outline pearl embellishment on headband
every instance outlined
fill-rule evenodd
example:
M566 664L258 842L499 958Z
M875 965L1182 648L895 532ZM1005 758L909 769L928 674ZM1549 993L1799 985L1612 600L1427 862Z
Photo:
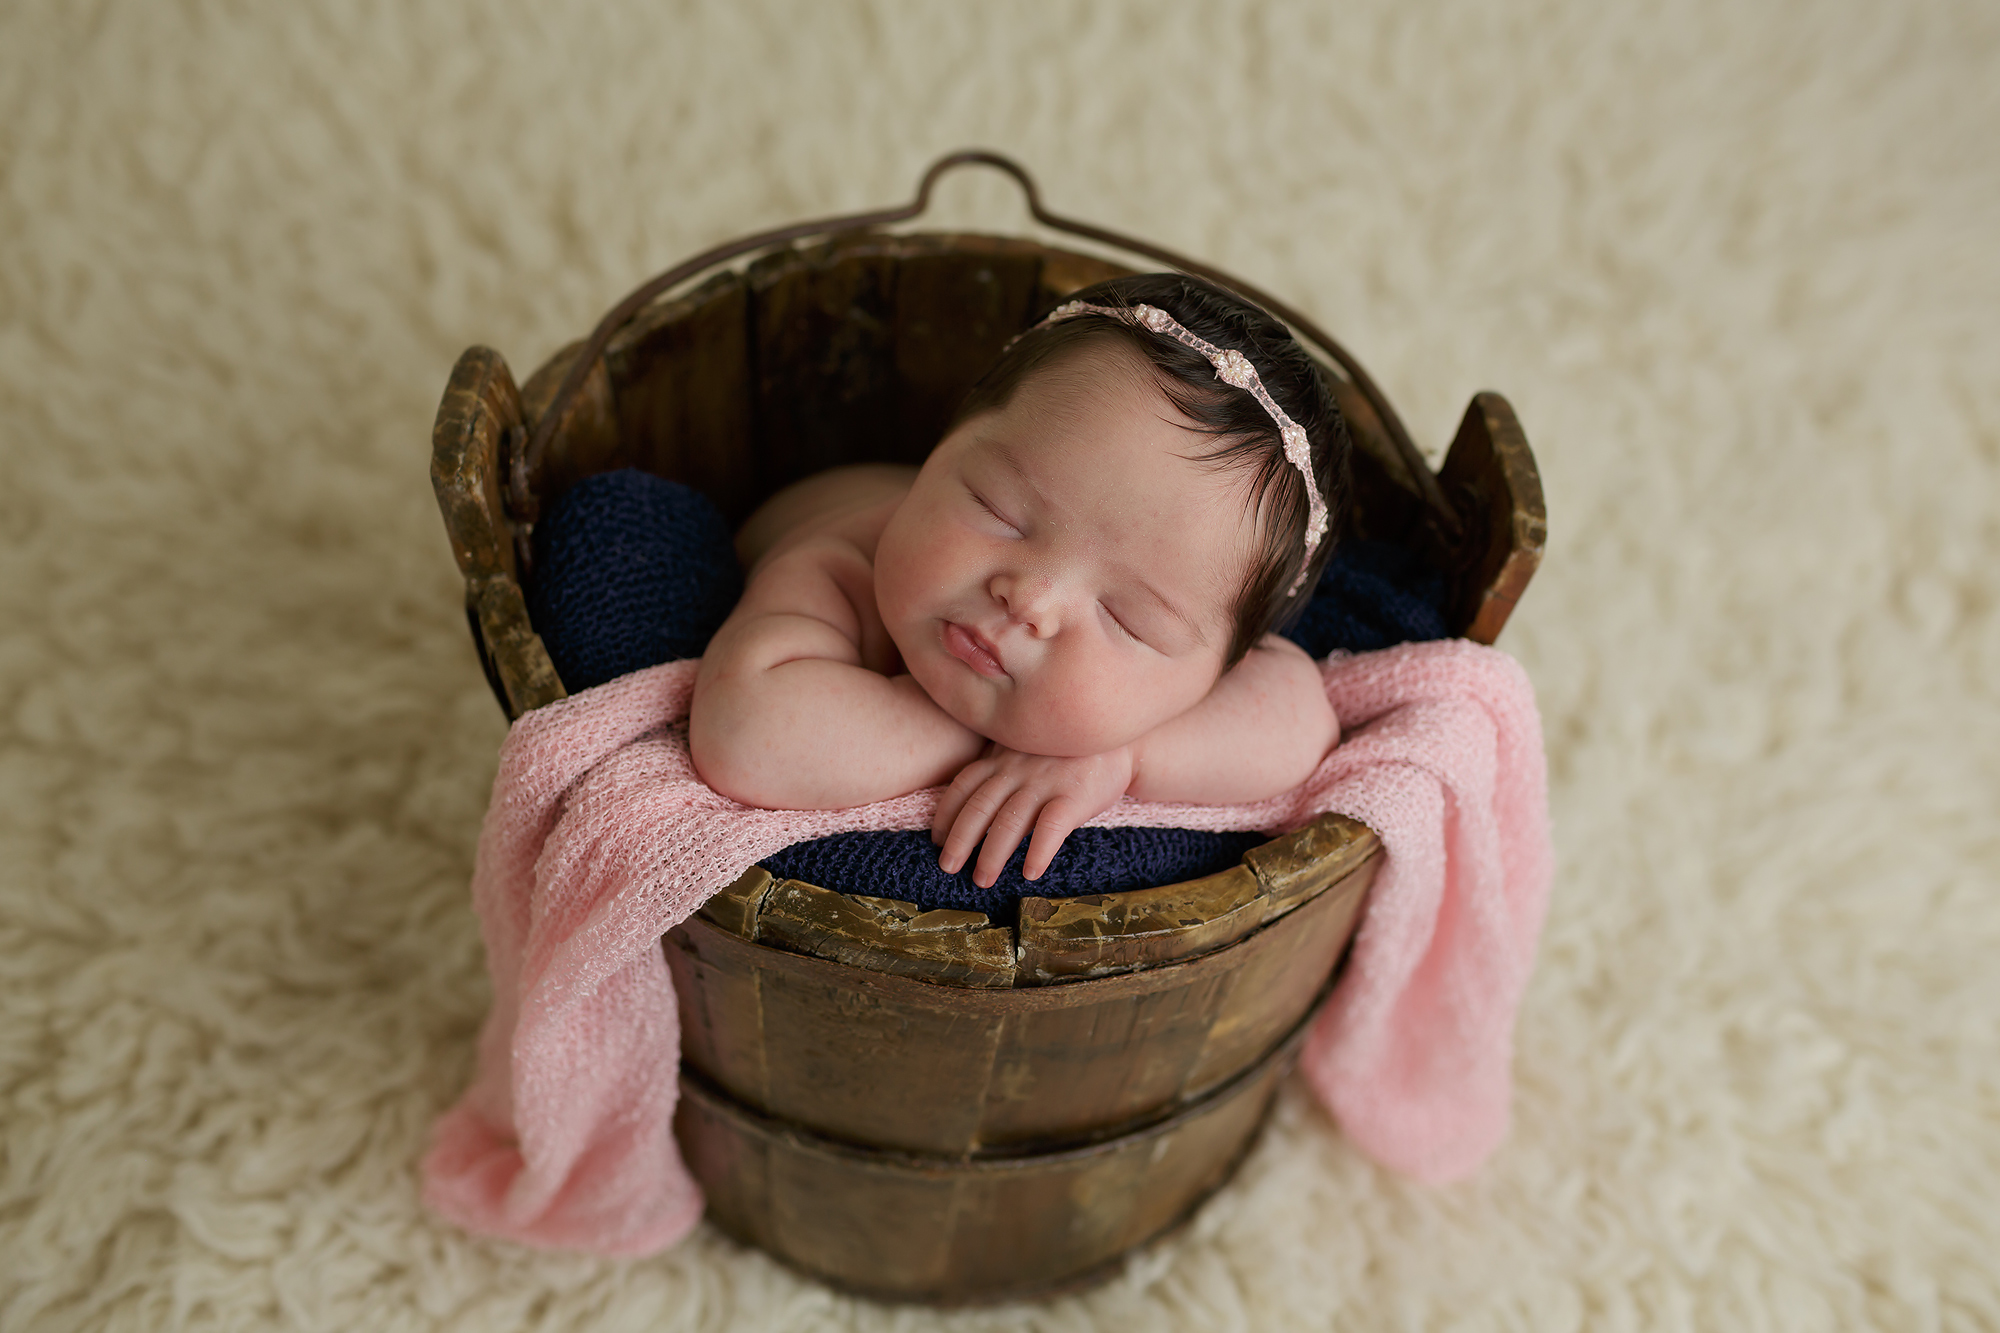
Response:
M1094 314L1137 325L1180 342L1206 357L1221 381L1251 394L1272 418L1279 430L1286 457L1303 479L1309 500L1308 522L1304 539L1305 562L1285 594L1288 598L1296 594L1302 585L1313 554L1329 527L1328 509L1314 478L1308 435L1274 402L1247 356L1241 350L1220 348L1190 332L1162 309L1145 304L1114 308L1073 300L1050 311L1041 323L1050 325L1079 315Z

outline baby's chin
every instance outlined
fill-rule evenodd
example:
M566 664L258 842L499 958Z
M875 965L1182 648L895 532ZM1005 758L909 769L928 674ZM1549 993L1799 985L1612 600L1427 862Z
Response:
M999 701L998 693L967 680L964 668L932 651L910 652L897 639L905 667L929 698L960 725L1006 748L1025 754L1075 758L1104 753L1137 739L1166 718L1151 719L1136 732L1098 725L1070 724L1050 716L1046 709L1011 709Z
M1079 758L1108 752L1137 739L1143 732L1128 734L1099 727L1092 728L1051 725L1045 718L1017 719L1001 716L982 720L957 719L964 725L1002 746L1021 753L1061 758Z

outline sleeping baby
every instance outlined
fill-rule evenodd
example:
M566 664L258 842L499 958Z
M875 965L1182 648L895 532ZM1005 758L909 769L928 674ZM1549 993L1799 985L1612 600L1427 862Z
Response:
M1307 779L1339 737L1316 663L1274 632L1304 606L1328 558L1345 491L1347 434L1321 374L1281 323L1226 290L1182 275L1144 275L1090 286L1013 342L975 386L921 469L875 465L833 469L782 490L752 515L736 537L747 589L702 656L688 733L695 768L710 787L749 806L840 809L944 785L932 831L945 872L957 872L977 855L973 881L989 887L1026 837L1025 877L1040 878L1068 834L1122 798L1232 805L1278 795Z

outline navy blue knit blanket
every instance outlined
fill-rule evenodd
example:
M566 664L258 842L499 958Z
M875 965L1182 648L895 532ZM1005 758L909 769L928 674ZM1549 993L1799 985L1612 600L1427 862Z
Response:
M707 497L678 483L629 468L584 479L557 500L535 531L535 560L526 591L531 617L565 686L575 692L662 662L700 655L743 591L729 527ZM771 873L843 892L908 900L922 907L983 910L997 922L1012 922L1022 896L1066 897L1172 883L1226 869L1263 838L1253 833L1216 834L1173 829L1085 828L1073 832L1039 881L1020 874L1026 846L1018 847L995 886L980 889L965 870L951 876L938 869L936 848L925 831L849 833L792 845L761 862ZM1445 580L1403 547L1349 540L1338 546L1307 608L1285 634L1316 658L1338 649L1361 651L1444 637Z

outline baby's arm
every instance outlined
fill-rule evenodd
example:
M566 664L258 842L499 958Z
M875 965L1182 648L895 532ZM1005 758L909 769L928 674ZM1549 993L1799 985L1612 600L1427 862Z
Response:
M986 742L941 711L908 674L883 674L895 664L894 652L873 613L872 570L859 550L827 538L773 556L757 570L741 602L712 640L699 668L691 709L689 740L695 769L710 787L742 803L771 808L828 809L864 804L943 783L979 753Z
M1278 795L1300 784L1315 771L1339 738L1339 724L1327 698L1319 665L1293 642L1275 634L1265 636L1201 703L1136 741L1135 779L1127 793L1142 800L1216 804L1246 803Z
M1067 834L1127 794L1146 800L1225 805L1260 800L1285 792L1309 777L1338 739L1338 723L1327 700L1318 666L1299 647L1268 634L1198 705L1121 749L1074 760L1020 754L995 746L961 771L939 804L932 836L943 845L941 867L955 873L983 841L974 881L991 884L1023 836L1033 832L1023 874L1034 880L1046 869Z

